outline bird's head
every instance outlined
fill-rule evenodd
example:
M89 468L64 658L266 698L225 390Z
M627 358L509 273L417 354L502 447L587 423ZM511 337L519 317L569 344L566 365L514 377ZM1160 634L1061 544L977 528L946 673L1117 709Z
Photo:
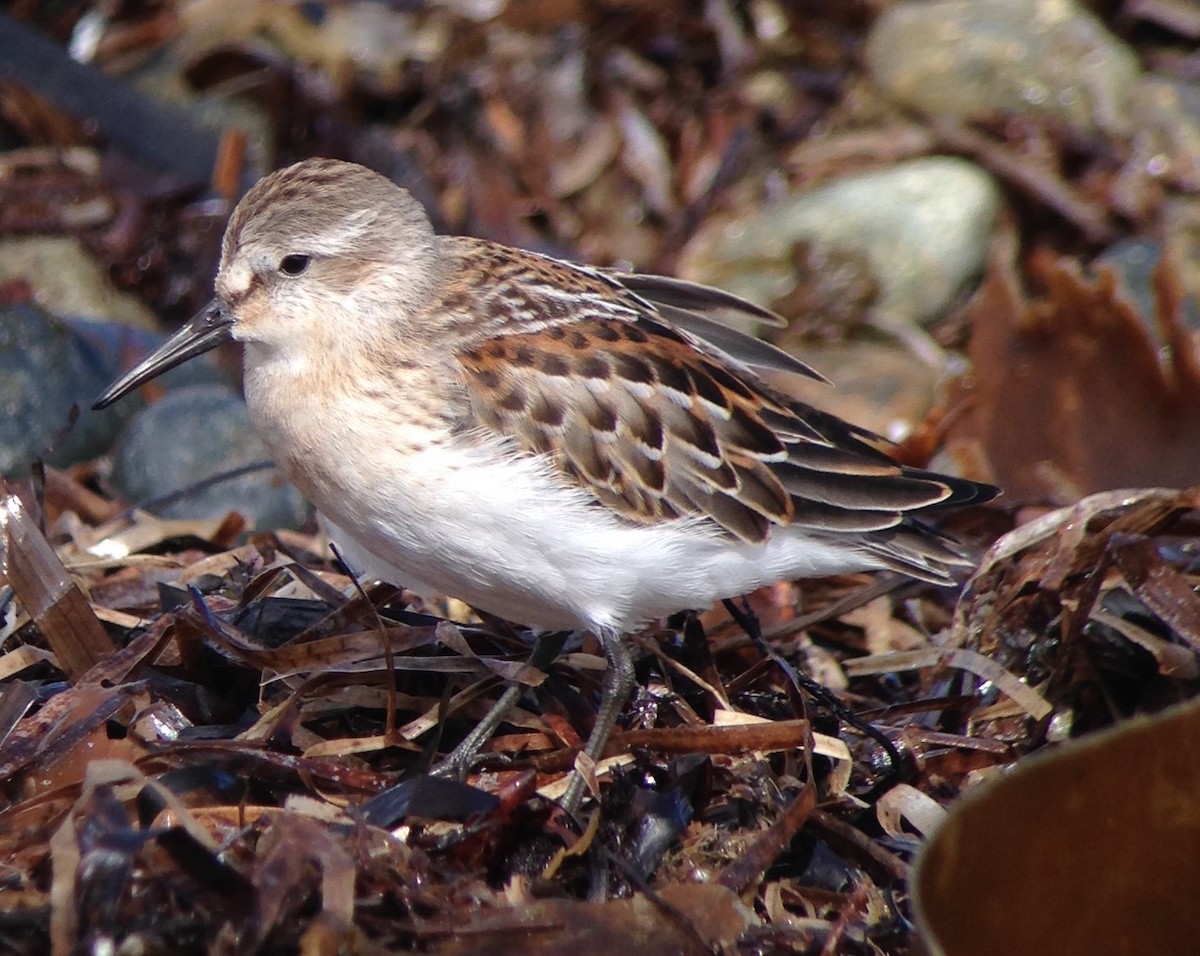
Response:
M314 158L276 172L260 180L237 205L225 232L213 300L169 339L109 387L94 403L95 408L105 407L152 378L231 339L247 343L260 359L299 362L347 348L391 345L417 332L413 320L434 292L439 272L437 239L422 206L405 191L381 175L352 163Z

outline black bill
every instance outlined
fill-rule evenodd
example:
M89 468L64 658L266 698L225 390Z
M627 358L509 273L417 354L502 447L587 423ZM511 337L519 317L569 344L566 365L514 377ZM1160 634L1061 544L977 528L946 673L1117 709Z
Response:
M95 400L92 407L98 410L106 407L142 384L196 356L208 351L231 339L233 320L220 300L214 299L173 335L116 381Z

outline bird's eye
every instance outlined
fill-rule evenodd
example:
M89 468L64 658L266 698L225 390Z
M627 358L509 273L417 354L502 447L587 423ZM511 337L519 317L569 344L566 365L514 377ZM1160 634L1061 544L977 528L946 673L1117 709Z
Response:
M279 267L279 271L284 275L290 277L295 277L304 273L307 269L311 261L311 257L307 255L297 254L290 254L285 256L280 260Z

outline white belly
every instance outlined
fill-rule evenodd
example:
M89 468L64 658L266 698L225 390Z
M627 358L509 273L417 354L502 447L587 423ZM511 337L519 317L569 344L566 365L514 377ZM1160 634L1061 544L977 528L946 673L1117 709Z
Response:
M807 538L789 529L778 529L764 545L749 545L731 540L705 521L684 520L651 526L636 526L592 503L587 493L571 491L545 464L534 459L500 454L498 445L477 448L462 444L452 448L439 447L408 456L391 472L373 462L374 481L351 480L336 494L322 494L314 503L326 518L332 538L357 570L425 593L445 593L501 617L545 629L576 628L623 633L639 624L687 608L706 608L717 599L737 595L773 581L879 567L869 556Z

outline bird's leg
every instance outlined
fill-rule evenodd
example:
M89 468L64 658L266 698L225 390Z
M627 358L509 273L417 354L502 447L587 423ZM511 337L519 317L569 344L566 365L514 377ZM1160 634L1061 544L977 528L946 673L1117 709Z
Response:
M628 649L621 635L610 633L599 635L605 654L607 665L601 688L601 701L590 736L582 752L593 761L599 760L621 710L627 701L635 683L634 665ZM585 780L578 771L574 771L561 801L561 806L570 814L575 814L585 792Z
M525 689L520 683L511 683L486 715L460 743L430 772L434 775L462 779L470 769L479 751L490 739L519 700ZM538 634L526 665L540 670L545 668L559 655L569 632L558 631Z

